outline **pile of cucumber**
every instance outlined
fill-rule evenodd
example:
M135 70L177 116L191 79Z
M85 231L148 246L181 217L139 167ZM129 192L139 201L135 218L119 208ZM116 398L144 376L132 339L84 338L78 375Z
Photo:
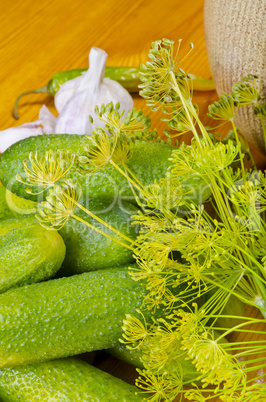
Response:
M0 158L0 274L0 397L2 401L132 401L143 400L137 388L95 368L75 356L85 352L109 349L113 354L118 353L120 358L141 364L137 357L128 356L128 352L118 344L122 333L122 324L125 314L136 314L136 308L140 307L145 288L132 280L128 273L128 267L135 263L132 252L100 234L89 229L80 222L70 218L66 225L58 232L41 227L35 216L36 206L41 197L26 193L26 186L16 180L16 174L24 175L23 160L28 158L29 152L37 150L41 153L51 149L59 149L82 154L86 136L64 135L31 137L13 145ZM81 179L83 190L81 203L97 213L104 221L119 228L120 232L134 240L138 233L138 227L132 224L131 215L136 214L138 210L130 187L115 169L107 168L95 174ZM150 184L164 176L168 167L172 146L168 144L137 141L129 164L131 169L144 184ZM77 212L84 219L94 222L82 212ZM148 313L146 319L151 319Z

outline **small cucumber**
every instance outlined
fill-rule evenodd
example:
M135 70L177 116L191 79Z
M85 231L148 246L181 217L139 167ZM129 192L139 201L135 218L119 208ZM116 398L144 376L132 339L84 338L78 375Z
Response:
M6 201L6 190L3 185L2 186L0 182L0 221L2 221L2 220L14 217L15 215L10 209Z
M15 229L22 228L20 227L36 226L41 228L41 227L34 215L30 215L28 216L17 216L7 219L0 221L0 236L2 236Z
M26 215L36 213L37 209L37 203L35 202L18 196L8 190L5 190L5 192L6 202L10 210L17 215Z
M125 265L134 261L132 250L123 246L101 234L90 228L83 223L71 217L59 232L63 238L66 245L66 256L62 268L59 273L65 275L81 273L104 268ZM124 202L122 206L115 204L111 209L108 202L99 200L91 200L88 205L82 203L85 206L98 217L132 240L135 240L138 233L138 225L132 225L131 215L136 214L138 210L134 205ZM90 217L83 211L76 208L75 215L106 233L130 246L130 243L94 219Z
M4 152L0 158L0 179L6 188L17 195L21 197L30 199L34 201L42 201L47 193L42 193L38 196L29 194L25 191L28 186L17 181L16 177L18 173L25 179L23 160L28 159L29 153L38 150L39 154L43 154L51 149L55 151L59 149L63 151L67 151L81 155L85 154L84 147L87 143L87 136L83 135L51 135L32 136L13 145ZM144 141L137 140L134 145L131 158L127 164L130 170L144 186L150 185L164 177L167 170L171 163L169 159L172 153L175 148L168 144L160 142ZM108 166L98 172L89 175L85 177L81 177L76 173L71 173L72 178L81 182L83 190L83 198L88 199L98 198L109 200L110 206L125 199L136 204L135 198L129 185L125 177L114 167ZM182 185L188 201L192 200L196 203L203 203L210 195L210 189L200 177L196 175L187 179ZM33 192L38 192L39 188L32 187Z
M19 219L14 219L14 222L18 223L14 229L13 219L0 222L0 292L3 292L11 288L37 282L51 278L57 272L61 266L65 256L65 245L61 236L55 231L50 231L41 227L38 223L26 226L22 225Z
M16 143L6 150L0 157L0 180L7 189L19 196L37 201L43 200L43 193L39 196L27 194L25 190L28 186L22 184L16 180L16 175L19 174L25 178L23 160L28 159L29 153L38 150L39 154L43 154L51 149L55 151L58 149L81 155L85 154L84 147L87 143L87 135L73 135L65 134L55 135L54 134L31 137ZM155 179L160 179L165 173L170 163L168 160L174 147L168 144L142 141L136 141L133 150L132 157L127 164L132 171L144 185L152 184ZM128 197L128 201L135 201L132 191L125 178L113 167L108 166L97 173L82 177L75 173L71 174L73 178L80 181L83 186L83 198L102 198L111 200L111 204L119 198L124 199ZM37 188L32 187L33 191L36 192Z
M0 398L5 402L66 402L112 402L133 402L142 401L142 397L135 393L139 390L135 386L131 385L76 358L66 358L68 359L55 360L38 364L0 370Z
M122 334L122 325L125 314L135 314L136 308L140 307L145 288L130 278L127 266L96 271L59 279L55 279L10 290L0 295L0 368L4 368L50 360L56 358L71 356L90 351L105 349L115 346ZM148 311L147 312L146 320L150 320Z
M63 276L86 272L99 269L128 264L134 261L131 250L99 233L71 217L64 227L59 232L66 246L66 254L62 266L56 276ZM134 205L123 202L123 208L115 205L109 212L105 202L92 200L87 207L102 219L133 240L135 239L138 232L138 225L131 225L132 221L130 216L138 210ZM35 226L39 226L40 230L45 230L39 224L34 215L23 215L15 218L0 222L0 237L9 231L22 227ZM87 216L85 212L77 209L74 213L79 217L101 229L105 232L120 240L124 240L119 236L112 232L103 225L91 218Z

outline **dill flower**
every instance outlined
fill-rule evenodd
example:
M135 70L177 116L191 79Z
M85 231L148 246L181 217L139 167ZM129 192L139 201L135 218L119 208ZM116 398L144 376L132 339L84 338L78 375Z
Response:
M112 156L114 149L115 145L113 144L113 140L109 138L105 130L101 128L96 129L93 134L95 135L87 136L88 145L85 146L86 155L79 156L79 161L78 172L81 174L89 174L94 173L106 166L109 162Z
M126 344L129 349L136 349L140 348L143 343L146 342L147 337L150 336L150 331L148 328L146 320L144 316L138 308L136 311L142 318L143 322L138 318L129 314L128 313L123 321L123 326L122 328L124 332L122 335L123 339L120 339L120 342ZM132 346L128 345L132 343Z
M56 151L50 150L45 152L44 156L41 156L38 151L30 152L29 157L29 162L26 160L23 161L25 174L26 174L26 181L24 181L20 175L16 175L16 179L20 182L27 185L41 187L41 189L39 192L35 193L29 187L26 191L31 194L35 194L39 194L48 189L54 186L55 184L64 179L68 176L72 168L75 168L77 163L77 158L75 154L72 154L59 150Z
M144 391L139 393L147 393L152 395L144 398L144 401L156 402L165 401L163 400L171 401L177 396L179 392L182 387L182 378L178 372L174 371L171 374L167 372L157 376L148 370L141 370L137 369L140 376L136 381L136 385Z
M137 110L134 108L130 111L124 117L124 111L119 112L120 107L119 103L114 104L111 102L105 105L102 105L100 109L97 105L95 108L95 113L98 117L104 124L104 126L110 134L114 136L121 133L137 134L137 132L142 132L150 128L151 124L151 118L143 113L142 110Z
M233 85L232 90L232 94L237 101L239 106L243 106L256 105L260 99L260 97L256 82L257 76L253 75L248 75L250 76L245 77L239 82Z
M164 39L161 41L152 42L152 47L149 54L150 61L141 66L140 79L144 82L140 86L141 90L140 95L147 100L148 105L151 106L153 111L162 105L166 105L171 102L171 106L175 106L178 107L182 105L179 96L178 97L174 88L175 80L177 80L180 84L180 89L185 97L187 99L191 99L191 91L188 82L190 79L182 70L176 71L177 65L181 63L184 58L179 61L177 57L179 48L174 56L173 49L174 42L168 39ZM190 46L190 50L194 49L192 43ZM179 40L179 47L181 43L181 40Z
M218 120L222 120L231 121L233 120L236 113L236 107L238 103L233 96L225 93L220 97L220 99L213 104L208 107L209 111L208 116L214 119Z
M53 229L60 230L64 225L67 221L74 213L75 208L81 196L81 188L75 184L71 179L65 181L59 185L55 185L53 189L49 191L49 196L47 197L45 202L38 204L38 214L36 217L41 225L49 229Z

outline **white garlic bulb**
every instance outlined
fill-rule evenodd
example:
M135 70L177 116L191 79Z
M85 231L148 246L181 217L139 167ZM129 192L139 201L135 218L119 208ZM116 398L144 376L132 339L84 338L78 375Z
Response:
M94 111L96 104L100 108L102 104L106 104L112 101L114 103L120 102L120 111L125 110L126 113L133 109L134 105L131 95L117 82L108 78L104 78L105 66L107 57L107 53L99 48L93 47L90 52L89 57L89 68L86 74L64 83L60 88L55 97L55 106L59 113L56 123L55 129L55 133L84 134L91 134L93 127L88 116L93 116L94 122L97 126L103 126L103 124L95 114Z

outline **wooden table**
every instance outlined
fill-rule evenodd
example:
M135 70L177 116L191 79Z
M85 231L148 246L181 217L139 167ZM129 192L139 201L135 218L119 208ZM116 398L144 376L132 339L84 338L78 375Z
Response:
M44 0L40 1L32 0L3 1L1 12L0 53L0 89L1 93L0 112L0 130L37 119L40 106L45 103L54 113L53 99L45 94L29 95L21 100L19 109L20 119L15 121L12 114L15 99L23 91L41 87L47 83L53 73L69 69L88 66L88 54L92 46L100 47L108 53L107 66L138 66L146 61L151 42L164 37L175 40L182 38L183 42L180 51L180 58L187 53L189 43L193 41L195 49L181 66L185 71L207 78L211 78L204 41L203 12L203 0L137 0L133 1L121 0L86 1L82 0ZM100 367L129 381L133 381L134 373L113 358L100 363ZM195 102L199 103L201 117L206 113L208 104L217 99L216 92L195 93ZM136 107L148 112L144 100L135 94L134 99ZM153 124L160 131L164 127L159 115L153 114ZM255 158L261 166L265 164L265 159L259 153L254 151ZM209 119L203 116L204 124L210 124Z

